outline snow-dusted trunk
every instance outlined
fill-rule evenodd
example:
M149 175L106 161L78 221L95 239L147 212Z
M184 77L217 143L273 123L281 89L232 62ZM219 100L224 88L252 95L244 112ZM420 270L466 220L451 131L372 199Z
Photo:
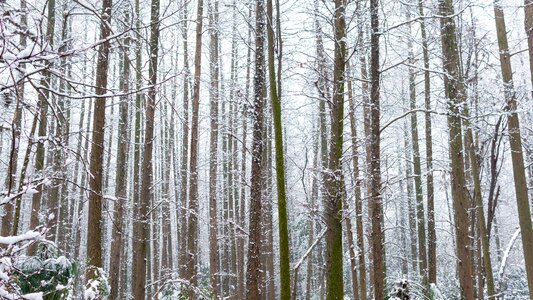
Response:
M500 55L501 74L503 80L506 106L505 109L510 113L507 119L515 188L519 222L521 230L522 243L529 289L530 295L533 295L533 250L533 232L530 207L527 188L522 143L519 120L517 111L517 102L515 96L513 84L513 72L510 60L511 56L508 45L503 11L500 5L499 0L495 4L496 25ZM528 42L530 54L530 59L532 58L533 36L531 29L533 26L533 1L526 0L526 26L528 30ZM533 76L533 60L531 60L532 74Z
M253 126L251 176L251 191L249 215L249 231L248 254L248 260L246 276L246 299L253 300L259 300L261 295L261 256L262 230L261 226L262 214L262 206L263 174L262 169L264 157L264 105L266 93L265 80L265 31L264 0L256 0L256 16L255 27L256 31L255 46L255 74L254 79Z
M426 167L426 183L427 205L427 233L428 241L427 248L428 268L427 275L429 283L436 283L437 278L436 245L435 219L434 202L433 162L432 124L431 115L431 87L428 42L427 38L425 21L422 17L420 21L420 31L423 56L424 74L424 100L426 112L424 116L425 126ZM419 0L418 3L419 12L420 16L424 16L424 4L423 0Z
M194 65L194 77L192 107L191 132L190 145L190 155L189 174L190 178L189 185L189 214L187 222L187 259L185 262L185 279L189 280L192 288L188 290L190 298L196 297L193 288L197 288L198 280L197 276L198 264L198 166L198 138L199 132L198 128L199 118L200 87L202 39L203 21L203 0L199 0L197 5L196 28L196 39Z
M179 256L178 261L179 265L178 272L182 279L185 275L185 270L187 258L187 207L188 199L187 195L188 187L188 172L187 168L189 159L189 101L189 78L190 74L188 50L188 10L187 6L189 1L183 0L182 5L182 20L181 27L183 43L183 60L184 66L183 95L182 142L181 152L180 177L180 197L178 213L179 222L178 223L178 248Z
M103 165L106 101L108 70L109 65L110 43L108 39L111 33L111 18L112 0L103 0L102 5L100 32L100 39L105 41L99 46L96 73L96 83L95 92L97 96L94 103L93 124L91 143L89 187L89 201L87 241L87 256L86 261L88 265L86 273L87 280L94 279L98 274L97 268L103 268L102 246L103 222L102 212L103 192Z
M38 136L47 136L47 123L48 106L49 90L51 78L50 70L46 69L42 73L42 78L40 84L43 88L38 90L39 118ZM41 205L43 191L43 187L41 184L37 189L37 193L33 194L32 199L32 205L30 219L30 229L36 228L39 224L39 216ZM51 47L54 43L55 21L55 0L49 0L47 9L48 11L47 21L46 41ZM45 160L45 150L43 141L38 142L35 157L35 166L34 173L38 174L44 170ZM30 255L34 255L36 251L36 243L29 246L28 253Z
M344 93L345 90L344 85L346 61L346 29L345 16L346 2L343 0L335 0L334 27L335 47L333 77L333 92L331 106L331 117L330 140L328 162L328 167L325 179L326 195L324 200L326 233L326 299L331 300L343 299L344 290L343 275L342 224L343 215L342 211L343 205L343 192L342 157L343 145Z
M524 0L524 8L525 16L524 23L525 31L527 35L527 41L529 52L530 71L531 75L531 88L532 90L531 95L533 95L533 0Z
M412 110L417 109L416 98L416 76L414 67L409 67L409 109L413 111L410 113L410 129L413 154L413 165L415 189L416 209L416 217L418 244L418 261L419 273L422 280L423 291L425 296L429 297L429 287L427 271L427 251L425 223L425 213L423 201L422 179L421 168L421 160L419 142L418 122L417 113ZM412 37L408 37L408 48L409 64L414 65L414 58ZM409 22L409 30L410 36L412 36L411 29L411 25ZM407 12L407 19L411 19L411 14Z
M280 299L285 300L289 300L291 290L289 243L289 237L287 219L287 208L285 171L282 118L281 111L281 91L277 81L281 75L279 72L281 66L278 63L278 74L276 74L276 65L274 49L281 46L275 42L274 29L273 7L272 0L267 0L267 16L268 24L267 28L268 44L268 65L270 93L272 104L272 112L274 129L276 176L276 182L278 202L278 216L280 268ZM277 18L277 27L279 30L279 18Z
M381 74L380 69L379 28L379 0L370 0L371 40L370 79L371 81L370 106L370 121L371 125L370 132L370 166L369 170L370 182L369 209L371 221L372 233L372 245L373 281L374 299L381 300L385 299L385 263L384 235L382 229L383 214L382 209L381 183L380 148L381 133L380 124L380 78Z
M156 91L159 42L159 0L151 0L151 7L150 41L149 48L150 53L148 78L150 86L146 97L145 108L145 122L144 147L141 171L142 170L139 202L136 208L135 218L133 226L133 259L132 282L133 293L134 299L145 299L146 291L147 261L149 254L148 248L149 248L150 229L149 225L150 215L150 207L152 199L153 163L152 161L153 157L154 129L156 102Z
M457 254L459 261L459 278L461 289L461 295L467 299L474 299L474 295L472 267L471 250L468 228L468 216L467 212L469 207L468 194L465 177L462 132L462 124L460 108L466 99L466 93L460 68L460 62L458 49L456 28L454 19L450 16L454 15L453 0L439 0L439 10L443 17L440 19L441 27L441 37L443 60L443 66L448 76L444 77L446 97L448 98L448 109L450 113L448 116L448 121L450 145L451 167L451 185L456 236L456 242Z
M356 225L362 226L362 224L356 224L361 210L361 198L360 181L358 177L359 171L359 167L357 145L357 132L355 119L353 89L352 79L347 80L348 104L349 105L348 112L350 121L351 137L352 162L355 186L354 196ZM353 296L354 300L359 300L359 278L357 272L358 265L357 267L358 256L363 252L364 247L362 239L361 244L357 246L360 249L356 255L356 247L355 243L353 240L353 231L350 217L346 215L346 230L348 237L348 245L350 256L350 263L352 287ZM347 73L351 76L351 71L349 63L347 63ZM350 205L346 202L345 202L346 209ZM359 242L359 236L357 236L357 242Z
M219 60L218 53L219 49L218 34L218 10L219 2L215 0L215 3L209 5L210 47L210 141L210 154L209 177L209 252L210 274L211 286L214 298L217 300L220 294L219 258L218 235L217 202L217 186L218 152L218 112L219 90Z
M122 259L123 239L126 227L124 225L124 209L127 196L129 149L129 109L131 100L129 96L122 96L119 106L118 140L116 156L117 158L116 166L115 195L116 200L114 207L110 260L110 271L109 275L110 279L110 299L118 299L120 272ZM124 44L121 50L121 56L122 72L120 88L125 95L129 92L130 69L129 51L128 50L130 40L128 35L124 40ZM129 13L125 10L124 21L126 25L129 21Z

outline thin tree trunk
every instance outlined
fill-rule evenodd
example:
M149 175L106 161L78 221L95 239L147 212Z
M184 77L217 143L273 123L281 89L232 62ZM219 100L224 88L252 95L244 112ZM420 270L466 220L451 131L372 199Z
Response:
M530 295L533 295L533 250L533 232L530 207L528 196L527 185L524 162L519 120L517 111L517 104L514 91L512 70L506 33L504 15L498 0L494 4L500 56L501 71L504 84L504 89L506 105L505 109L509 112L508 119L509 142L510 144L516 197L518 212L526 270ZM526 24L528 31L528 42L530 53L530 58L532 58L533 36L531 29L533 26L533 2L526 0ZM532 66L533 72L533 60L531 60Z
M370 97L371 109L370 116L371 120L370 139L371 143L370 148L370 209L372 224L372 243L374 299L381 300L385 299L385 266L382 224L383 215L382 210L381 187L380 150L380 61L379 38L379 10L378 8L379 0L370 0L371 24L371 92Z
M324 203L325 209L325 222L327 227L326 236L326 278L327 294L326 299L331 300L338 300L343 299L344 292L343 273L342 236L342 211L343 207L342 166L341 161L342 157L344 106L344 84L346 61L346 34L345 11L346 2L343 0L335 0L334 26L335 48L333 80L334 91L331 106L331 137L329 153L328 168L326 179L326 187L327 195Z
M310 249L314 243L315 235L315 219L314 214L317 208L317 203L319 188L319 184L320 180L317 176L313 176L311 187L311 200L309 205L311 216L308 224L309 228L309 234L307 248ZM314 270L313 265L313 256L310 254L307 260L306 285L305 299L310 300L314 275L313 270ZM313 162L313 169L318 169L318 161L320 154L318 144L319 146L318 140L314 150L315 156ZM295 279L294 288L295 290L297 285Z
M90 161L89 194L88 228L87 239L87 280L95 278L98 274L97 268L103 268L102 259L102 236L103 218L102 213L103 191L103 161L104 147L106 97L104 96L107 92L107 84L109 61L110 43L107 39L111 33L111 16L112 0L103 0L102 5L101 21L100 30L100 39L105 41L99 47L96 74L96 89L95 91L98 96L95 100L93 118L93 125Z
M411 112L410 117L411 132L413 156L413 164L415 188L416 210L417 218L416 218L418 242L418 254L419 272L422 282L423 292L426 297L429 297L429 286L427 270L427 259L425 223L425 212L423 202L423 196L421 172L421 164L418 129L418 120L416 112ZM414 67L409 67L409 88L410 110L416 110L416 77ZM408 43L410 64L414 65L414 57L412 39L409 37ZM411 18L410 12L407 15L407 19ZM411 26L409 23L409 30L411 34Z
M467 150L470 160L472 171L472 175L474 186L474 193L473 197L474 203L474 207L476 207L477 219L477 227L479 235L483 257L484 270L487 286L488 299L492 299L496 296L495 291L490 251L490 247L485 218L482 195L480 173L477 147L473 139L472 127L469 121L469 115L465 109L465 120L467 145L466 145L465 150ZM479 286L479 291L483 292L483 285Z
M251 300L259 300L261 295L261 258L260 254L262 246L261 222L262 218L262 168L264 156L264 139L263 135L264 125L264 104L266 93L265 82L266 78L265 73L265 29L264 0L256 0L256 11L255 66L254 89L253 127L251 177L251 195L249 217L249 231L248 254L248 260L246 276L246 299Z
M16 103L13 118L11 124L11 146L8 167L8 171L5 182L4 188L6 188L8 197L11 193L15 184L18 162L18 152L20 144L20 139L22 115L23 111L21 107L21 102L24 98L25 91L24 84L24 79L17 86L15 90ZM4 214L2 218L0 233L0 236L17 235L19 224L21 205L21 197L17 197L14 203L9 202L4 205ZM27 25L27 17L26 15L27 5L25 0L21 0L20 7L22 12L20 20L20 24L24 29ZM25 49L27 42L27 38L25 34L20 34L20 41L19 41L21 49ZM28 148L31 149L33 143L29 140L28 144ZM24 178L20 178L20 183L18 184L22 187ZM25 64L20 65L21 70L25 70ZM34 130L33 128L31 136L33 136ZM13 210L15 213L13 216Z
M451 16L454 14L453 4L453 0L439 0L439 4L440 12L442 16L440 20L441 26L441 37L444 69L448 75L444 78L445 84L446 95L448 99L448 108L450 112L448 119L450 146L452 187L452 192L454 216L455 221L457 254L459 261L459 278L461 289L461 296L467 299L474 299L471 252L468 228L468 204L464 164L462 133L462 121L460 115L460 109L466 98L466 93L460 68L455 21Z
M527 36L527 40L529 52L530 71L531 75L531 94L533 97L533 0L524 0L524 10L525 14L524 23L525 29ZM531 281L529 281L531 287ZM500 0L495 0L498 1Z
M276 182L278 202L278 216L280 268L280 299L285 300L289 300L291 297L290 291L291 291L289 239L287 216L287 207L285 174L283 140L283 136L281 104L281 91L277 85L276 76L281 76L281 74L276 74L275 58L274 49L276 46L274 38L273 17L273 9L272 0L267 0L267 17L268 25L267 29L268 43L268 65L270 85L270 95L272 102L272 109L275 137Z
M218 235L217 204L217 181L218 159L218 112L219 90L219 67L218 63L219 59L218 54L219 47L218 42L218 8L219 2L215 1L214 5L209 4L210 41L210 71L211 75L210 104L210 158L209 175L210 179L209 184L209 216L210 220L209 233L209 252L210 272L211 286L214 298L218 299L220 294L219 273L219 258Z
M140 200L133 228L133 261L132 282L134 299L144 300L146 292L147 266L150 231L149 225L150 215L150 207L153 196L152 186L153 176L153 165L152 161L153 157L154 129L156 101L157 67L158 63L159 41L159 0L151 0L150 34L151 32L149 48L150 53L149 66L149 81L150 87L148 91L146 99L145 112L146 119L145 126L144 147L142 163L142 170L140 194Z
M432 124L431 117L431 88L428 41L426 31L425 21L422 17L420 21L420 29L424 66L424 81L425 115L425 129L426 165L426 184L428 225L427 223L428 237L428 279L429 283L437 283L436 241L435 222L434 199L433 164ZM419 12L420 16L424 16L423 0L419 0L418 3Z
M246 66L245 101L242 111L242 139L241 162L241 183L239 215L239 224L241 231L238 240L238 254L237 256L239 269L239 273L237 291L237 296L241 299L245 299L246 290L245 283L246 278L245 275L245 244L246 238L244 233L245 225L246 187L246 180L247 150L248 152L247 143L248 107L245 103L249 103L250 95L251 60L252 47L250 46L247 51ZM251 44L251 37L252 27L248 26L248 36L247 40L249 45ZM252 4L250 2L249 9L248 18L251 19L253 10Z
M348 112L350 121L351 137L352 163L355 186L354 194L356 227L358 253L355 255L355 244L353 241L353 234L348 217L346 223L348 236L348 240L352 273L352 284L353 296L355 300L359 300L359 291L366 293L366 287L360 286L359 285L357 274L357 262L359 259L359 272L365 272L364 267L361 270L361 265L364 265L364 238L362 231L362 212L361 194L359 172L359 168L357 144L357 133L355 117L352 80L348 80L347 83L349 106ZM349 63L347 63L347 69L351 69ZM359 277L366 277L364 274L360 274ZM360 281L366 283L366 278ZM345 207L350 207L346 203Z
M412 271L417 274L418 266L417 262L418 256L417 229L416 222L417 224L417 218L413 195L412 168L412 153L411 151L412 147L410 146L411 140L408 133L409 132L407 122L406 122L404 126L404 138L405 160L406 168L405 172L406 176L406 180L407 202L409 219L408 221L409 225L410 245L410 258Z
M48 106L49 90L51 75L49 70L45 69L43 72L41 82L42 90L38 90L39 114L40 122L39 120L38 136L47 136L47 123ZM30 219L30 229L36 228L39 224L39 216L41 205L43 190L43 186L41 185L36 189L37 193L33 194L32 199L32 205ZM55 0L50 0L47 7L48 13L47 19L48 19L46 35L46 40L48 44L53 45L55 28ZM38 142L35 158L35 168L34 173L39 174L44 170L45 160L45 150L43 142ZM28 253L30 255L35 255L36 251L36 243L29 246Z
M179 237L178 236L179 243L178 247L179 251L179 273L180 277L185 278L186 271L187 251L187 203L188 177L189 145L189 79L190 73L188 55L188 10L187 6L189 1L183 0L182 19L182 35L184 52L183 56L184 66L183 97L182 147L181 164L180 168L181 176L180 183L181 187L180 192L180 200L178 212L180 221L178 225Z
M195 292L192 290L197 287L198 281L197 275L198 261L198 172L197 168L198 160L198 135L200 88L201 62L203 19L203 0L199 0L197 8L196 29L196 40L194 66L195 66L193 92L190 149L190 164L189 170L190 176L189 199L189 216L187 224L187 256L185 278L190 282L192 289L189 290L189 295L191 299L195 297Z
M121 264L122 259L121 254L123 247L123 238L126 228L124 224L124 209L127 198L127 191L128 181L127 174L129 157L129 113L130 99L127 95L120 98L119 111L118 140L116 157L117 157L116 167L115 194L116 201L114 207L110 261L110 292L109 299L118 299L119 283ZM125 95L129 92L130 68L130 62L128 57L129 37L126 37L122 49L121 56L123 67L120 87ZM124 23L129 24L129 13L125 10Z

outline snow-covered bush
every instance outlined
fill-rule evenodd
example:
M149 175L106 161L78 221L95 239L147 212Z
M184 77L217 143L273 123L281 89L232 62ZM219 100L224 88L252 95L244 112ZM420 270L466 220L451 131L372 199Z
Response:
M107 276L104 271L100 268L95 268L90 272L94 272L95 274L94 278L89 279L85 287L84 295L84 299L89 300L95 300L102 299L109 294L110 289Z
M15 274L20 288L23 293L33 293L42 292L44 300L54 300L67 299L72 290L74 278L78 273L78 267L77 263L70 260L63 256L46 258L39 256L34 256L30 257L22 256L15 263L16 270Z
M19 278L17 275L17 260L21 255L21 254L29 245L42 238L42 232L36 231L28 231L27 233L16 236L0 237L0 299L18 300L19 299L43 299L43 292L38 292L34 293L21 290Z
M405 279L401 279L403 280L396 281L393 286L392 290L389 295L389 299L392 300L407 300L411 299L409 288L409 282Z

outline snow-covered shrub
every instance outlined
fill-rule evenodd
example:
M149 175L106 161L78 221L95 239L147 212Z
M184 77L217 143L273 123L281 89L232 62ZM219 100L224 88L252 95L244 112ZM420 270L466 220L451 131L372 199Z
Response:
M393 286L392 290L389 295L389 299L392 300L407 300L411 299L409 288L409 282L405 279L401 279L403 280L396 281Z
M21 254L29 245L42 238L42 232L36 231L28 231L28 232L17 236L1 237L0 235L0 299L18 300L21 299L43 299L43 292L38 292L34 293L25 291L22 290L19 284L20 280L17 274L17 267L16 263Z
M48 257L40 255L31 257L21 256L15 263L16 270L15 274L19 287L23 293L33 293L42 292L44 300L54 300L67 299L72 290L74 278L78 273L78 267L77 263L70 260L63 256L55 257Z
M89 300L97 300L102 299L109 294L110 289L107 276L104 271L100 268L95 268L90 272L94 272L95 274L94 278L89 279L85 287L84 295L84 299Z

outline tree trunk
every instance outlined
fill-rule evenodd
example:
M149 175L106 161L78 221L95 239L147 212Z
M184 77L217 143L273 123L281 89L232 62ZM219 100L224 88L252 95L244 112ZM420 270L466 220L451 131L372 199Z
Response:
M153 165L152 160L154 137L154 125L155 119L156 97L157 70L159 46L159 0L151 0L150 33L150 40L149 49L150 53L149 66L149 83L150 87L147 94L145 106L145 126L144 147L142 163L142 171L140 193L140 202L137 209L133 229L133 259L132 282L134 299L145 300L146 289L147 263L149 252L150 235L149 231L150 209L152 198Z
M239 221L240 232L238 240L238 250L237 255L239 272L237 290L238 299L245 299L246 292L245 281L246 280L245 273L245 244L246 240L244 232L245 228L246 187L247 159L247 139L248 117L248 108L247 103L249 103L250 95L251 60L252 47L248 47L246 62L246 71L245 96L242 111L242 138L241 161L241 189L240 194ZM252 27L248 26L248 35L247 39L249 46L251 43L251 37ZM253 10L251 2L249 6L248 18L251 19Z
M357 138L357 133L354 102L353 99L352 82L348 80L349 111L350 125L351 132L352 164L354 176L355 186L354 196L356 221L357 246L358 250L357 254L358 258L359 278L360 281L358 285L360 292L360 300L366 300L366 268L364 244L363 214L361 188L362 179L360 178L358 145Z
M381 187L380 150L380 61L379 38L379 10L378 8L379 0L370 0L371 24L371 88L370 101L371 105L370 120L371 125L370 136L370 200L370 210L372 222L372 245L374 300L382 300L385 298L385 267L382 224L383 215L382 210Z
M261 231L262 209L262 168L264 156L264 139L263 135L264 125L264 100L266 95L265 80L265 57L264 53L265 41L265 31L264 0L256 0L256 11L255 66L254 89L253 128L251 173L251 194L249 218L248 262L246 276L246 299L251 300L259 300L261 293L260 287L261 273L261 254L260 256L262 237Z
M48 103L51 75L49 70L45 69L43 72L40 84L43 87L42 90L38 90L39 114L40 119L39 121L38 136L47 136L47 125ZM41 205L43 191L43 187L41 184L37 189L37 193L33 194L32 199L32 205L30 219L30 229L36 228L39 224L39 216ZM50 0L48 3L48 8L46 39L47 43L52 46L54 42L55 22L55 0ZM34 173L38 174L44 170L45 160L45 150L43 142L38 142L35 157L35 168ZM28 248L28 255L35 255L36 251L36 242Z
M411 140L408 133L409 131L407 121L404 125L404 139L405 159L406 171L405 169L406 180L407 202L409 219L408 222L409 226L410 244L410 258L412 271L417 274L418 266L417 262L418 254L417 229L416 222L417 224L417 218L416 211L413 194L412 170L411 161L412 163Z
M444 69L448 75L444 78L445 84L446 95L448 99L448 108L450 112L448 119L450 146L452 189L453 206L455 223L457 255L459 260L459 278L461 289L461 296L467 299L474 299L471 252L468 228L468 192L466 188L466 181L465 177L462 134L462 124L460 107L466 99L466 93L460 68L459 56L455 23L452 17L454 13L453 4L453 0L439 0L439 4L440 12L443 17L440 19L441 27L441 37Z
M124 225L124 209L127 198L129 149L129 113L130 99L127 95L120 98L119 111L118 142L116 155L117 159L116 165L115 192L116 201L114 207L110 261L110 292L109 299L118 299L119 282L122 257L121 254L123 247L123 238L126 228ZM130 68L129 53L128 49L130 40L127 36L123 43L121 56L123 67L120 87L125 95L129 92ZM126 10L124 18L125 25L129 23L129 14Z
M218 112L219 90L219 77L218 52L219 48L218 39L218 10L219 2L215 1L214 5L209 4L210 41L210 71L211 75L210 104L210 142L209 191L209 216L210 220L209 233L209 251L210 271L211 287L213 291L213 297L217 300L220 294L219 271L218 225L217 214L217 181L218 159Z
M274 49L276 45L274 38L273 13L273 9L272 0L267 0L268 44L268 65L270 85L270 95L272 102L272 109L275 137L276 182L278 202L279 237L280 273L280 299L285 300L289 300L291 288L290 267L289 238L287 219L287 205L285 184L285 174L283 140L283 134L281 110L281 90L278 90L276 76L281 76L281 74L276 74L275 58Z
M526 270L530 295L533 295L533 251L533 232L530 207L529 203L521 137L519 120L517 111L517 105L513 85L513 73L511 65L510 56L507 40L503 11L498 0L494 4L500 56L501 72L504 85L504 89L506 105L505 109L509 112L508 119L509 142L510 144L516 197L518 212ZM528 42L531 59L533 43L533 36L531 29L533 26L533 1L526 1L526 24L528 31Z
M178 236L179 243L178 247L179 251L179 268L178 272L181 278L185 278L186 271L187 251L187 209L188 171L187 169L189 157L189 101L189 78L190 74L188 56L188 13L187 5L189 1L183 0L182 19L183 19L182 26L183 51L184 71L185 74L183 84L183 108L182 141L182 150L180 171L181 175L180 183L181 187L180 193L179 214L179 222L178 226L179 238Z
M187 255L185 279L189 281L192 287L189 291L189 295L191 299L195 297L195 292L192 290L197 287L198 280L197 276L198 260L198 172L197 168L198 160L198 135L200 88L201 62L203 19L203 0L199 0L197 8L196 29L196 40L194 66L195 66L193 91L192 110L191 135L190 144L190 161L189 170L190 176L189 199L189 216L187 224Z
M349 107L348 112L350 121L351 137L352 163L354 177L355 187L354 195L357 242L357 246L358 250L356 255L355 250L356 245L353 241L353 234L348 217L346 221L347 233L349 234L348 238L348 242L350 254L350 258L352 273L352 287L354 300L359 300L359 291L366 293L366 287L360 286L358 281L357 272L357 262L359 259L359 272L365 272L364 265L364 237L362 231L362 210L361 191L359 173L359 168L357 144L357 133L354 106L352 80L347 80L348 98L348 103ZM349 62L347 64L347 72L351 73ZM359 274L361 278L365 277L365 274ZM360 280L366 284L366 278ZM346 208L350 206L345 203ZM361 265L364 267L361 269Z
M524 7L525 17L524 21L525 29L527 36L527 40L529 52L530 69L531 77L531 89L532 87L531 95L533 95L533 0L524 0ZM529 281L531 287L531 281ZM500 0L495 0L498 1Z
M431 115L431 83L430 76L429 53L429 49L425 24L423 17L420 21L420 30L424 64L424 81L425 115L425 129L426 165L426 183L428 226L427 224L428 236L428 270L427 275L429 283L436 283L437 279L436 244L435 219L434 202L433 162L432 126ZM418 0L419 15L424 17L423 0Z
M331 300L339 300L344 298L342 239L342 221L343 217L342 208L343 201L342 172L342 156L344 105L344 84L346 61L346 39L345 8L346 2L343 0L335 0L334 26L335 48L333 79L334 90L331 106L331 136L329 153L328 168L326 178L326 189L327 193L324 205L325 207L326 239L326 277L327 295L326 299Z
M17 86L15 90L16 105L11 124L11 146L7 174L4 187L7 191L7 195L9 196L13 190L15 184L18 162L18 154L20 143L21 124L23 111L21 106L21 102L24 98L25 91L24 86L24 79ZM9 202L4 205L4 214L2 218L0 233L0 236L17 235L19 224L21 205L21 197L17 197L14 203ZM25 28L27 25L27 17L26 15L27 5L25 0L21 0L20 6L22 12L20 20L20 24ZM27 42L27 38L25 34L20 34L20 41L19 41L21 49L25 49ZM20 70L25 70L25 65L23 62L20 66ZM24 178L20 178L20 182L19 184L22 188ZM30 140L28 143L28 148L31 149L32 144ZM20 77L25 76L21 72ZM35 131L33 128L31 137ZM15 215L12 214L14 210Z
M423 293L427 297L429 297L429 286L427 270L427 259L425 223L425 212L423 202L423 196L421 172L421 162L419 145L418 122L417 114L412 110L416 110L416 75L413 67L409 67L409 90L410 108L413 112L410 113L411 138L413 154L413 164L415 188L416 210L416 218L418 242L418 253L419 273L422 280ZM409 61L412 66L414 63L414 57L412 39L409 37L408 44ZM408 21L411 17L409 12L407 16ZM411 26L409 23L409 30L411 37Z
M93 125L90 161L89 194L88 228L87 239L87 280L95 278L98 274L97 268L102 268L102 236L103 218L102 214L103 190L103 165L104 145L106 97L104 96L107 92L107 83L109 62L110 42L108 39L111 33L111 18L112 0L104 0L102 3L102 8L100 30L100 39L105 41L100 46L98 54L96 77L96 89L95 91L98 96L95 100L93 118Z

